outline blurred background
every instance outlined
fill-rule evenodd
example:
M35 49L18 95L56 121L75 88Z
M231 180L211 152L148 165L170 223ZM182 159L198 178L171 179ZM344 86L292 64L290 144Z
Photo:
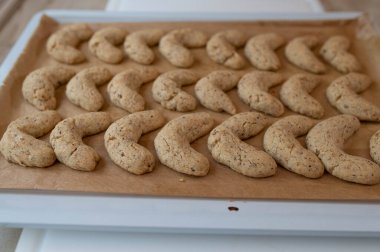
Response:
M380 31L380 0L260 0L194 0L190 1L160 0L94 0L0 0L0 65L33 15L42 10L47 9L71 9L94 10L121 11L131 11L150 12L155 11L166 12L183 12L187 11L200 12L227 12L225 11L250 13L265 12L312 12L335 11L359 11L367 13L372 21L376 29ZM0 252L14 252L22 229L0 228Z

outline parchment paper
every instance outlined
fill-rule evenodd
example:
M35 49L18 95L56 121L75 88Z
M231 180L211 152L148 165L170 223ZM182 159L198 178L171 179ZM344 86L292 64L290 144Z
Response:
M340 180L326 173L321 179L308 179L290 172L280 167L276 175L269 178L257 179L245 177L214 161L206 148L207 136L195 141L192 146L209 158L211 168L208 176L199 178L180 174L162 165L157 161L153 172L140 176L133 175L112 164L103 145L103 133L83 139L86 143L95 148L102 158L94 172L82 172L73 170L57 162L53 166L46 168L27 168L8 163L0 154L0 189L23 189L73 192L106 193L129 195L220 198L235 199L239 198L254 199L317 200L380 200L380 185L370 186L360 185ZM94 29L110 25L118 26L130 31L149 28L161 28L168 31L175 28L190 27L203 30L210 35L218 31L228 29L236 29L244 31L249 36L265 32L277 32L289 40L299 35L316 34L323 42L331 35L342 34L348 36L353 44L351 50L359 59L365 68L365 72L374 80L374 84L363 93L364 97L379 105L380 83L380 72L376 71L380 63L380 42L365 20L337 21L290 22L198 22L93 24ZM18 61L0 89L0 136L4 132L9 122L17 118L38 111L22 99L21 91L22 81L29 72L40 67L50 65L62 65L48 56L45 50L45 42L50 33L61 27L54 20L44 17L25 50L21 54ZM370 136L380 128L380 123L362 123L360 130L346 142L345 149L348 153L370 158L368 144ZM330 67L328 73L321 76L324 82L311 93L323 104L325 109L324 119L338 114L327 102L324 92L329 83L341 75ZM114 74L131 67L141 66L126 58L121 65L113 65L105 64L93 57L84 42L80 47L89 60L85 63L71 67L78 70L91 66L100 65L108 67ZM203 76L212 71L225 68L212 62L207 56L204 48L192 50L197 61L191 69ZM70 103L64 95L65 85L57 90L58 110L64 118L86 112ZM168 121L182 114L165 110L151 98L151 82L140 89L146 100L146 109L158 109L164 113ZM304 72L285 61L283 46L278 52L283 65L280 71L288 77L295 73ZM105 85L100 88L107 101L102 111L110 111L115 118L128 113L110 105ZM175 68L162 58L155 47L157 59L152 66L164 72ZM148 148L155 154L153 140L159 130L142 136L140 143ZM249 107L240 101L235 89L228 93L240 112L249 111ZM215 118L215 126L230 116L226 114L211 112L198 104L197 111L207 111ZM247 142L261 149L263 133L247 141ZM241 73L252 71L253 67L249 63ZM279 87L270 90L278 98ZM184 89L194 95L193 85ZM293 113L287 110L284 116ZM48 135L41 139L48 140Z

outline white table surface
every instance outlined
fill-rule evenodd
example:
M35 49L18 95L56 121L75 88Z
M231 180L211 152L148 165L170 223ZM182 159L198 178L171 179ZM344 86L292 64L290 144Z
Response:
M376 238L318 237L313 237L269 236L233 235L208 235L204 234L142 233L116 232L77 231L69 230L43 230L29 229L23 231L20 241L15 252L102 252L106 251L119 252L131 251L158 252L172 252L211 251L226 252L237 251L242 252L246 251L275 252L281 251L286 252L334 252L338 251L353 252L378 252L380 249L380 239Z

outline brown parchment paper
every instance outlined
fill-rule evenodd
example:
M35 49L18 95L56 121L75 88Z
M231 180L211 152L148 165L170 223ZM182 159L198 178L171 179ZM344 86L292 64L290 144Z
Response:
M217 164L212 158L206 147L207 136L195 141L192 146L209 158L211 168L208 176L199 178L180 174L162 165L157 161L153 172L140 176L133 175L112 164L103 145L103 133L83 139L86 143L95 148L102 158L94 172L82 172L73 170L57 162L53 166L46 168L27 168L8 163L0 154L0 189L19 189L97 193L107 193L129 195L222 198L309 200L369 200L380 201L380 185L370 186L360 185L340 180L326 173L321 179L307 179L279 167L277 174L273 177L260 179L249 178L239 174L222 165ZM149 28L161 28L167 30L184 27L190 27L203 30L210 35L223 29L236 29L244 31L249 36L265 32L277 32L289 40L299 35L314 34L325 40L331 35L342 34L348 36L352 42L351 51L357 56L374 83L369 89L364 92L363 96L380 106L380 71L376 71L380 64L380 41L364 18L363 20L338 21L268 22L193 22L92 24L94 30L109 25L115 25L130 31ZM47 55L45 48L46 38L61 26L49 17L44 17L13 69L0 89L0 136L4 132L9 122L17 118L38 111L23 100L21 92L22 81L29 72L40 67L50 65L62 65ZM380 123L362 123L360 130L346 142L345 151L351 154L369 158L368 142L371 135L380 128ZM323 81L311 94L323 104L325 109L324 119L338 114L327 102L324 92L329 83L341 75L329 66L328 74L322 75ZM126 58L120 65L111 65L103 63L92 56L84 42L80 47L89 60L85 63L71 67L78 70L95 65L105 65L115 74L128 68L141 66ZM225 68L212 62L207 56L204 48L192 50L197 61L191 69L203 76L212 71ZM86 112L70 103L64 95L65 86L57 90L58 110L64 118ZM159 109L169 121L182 114L165 110L151 98L151 82L140 89L146 100L146 109ZM288 76L303 71L289 64L284 57L284 47L277 51L284 67L279 71ZM102 110L111 112L115 118L127 113L122 110L111 106L104 85L101 90L107 102ZM155 47L157 59L152 66L163 72L174 69L158 52ZM140 143L148 148L155 154L153 140L159 130L142 136ZM240 112L248 111L249 107L240 101L235 89L228 93ZM198 104L197 111L207 111L215 118L215 126L230 116L226 114L211 112ZM262 149L263 132L246 142ZM248 64L241 73L252 71L253 67ZM193 85L184 89L193 95ZM270 91L278 97L279 87ZM293 113L287 110L284 116ZM41 139L48 140L48 135Z

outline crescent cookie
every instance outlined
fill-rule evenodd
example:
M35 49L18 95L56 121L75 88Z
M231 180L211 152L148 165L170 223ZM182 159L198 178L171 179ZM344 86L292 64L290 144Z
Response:
M365 158L357 156L349 155L342 150L344 146L344 142L360 128L360 121L355 117L351 115L340 115L331 117L319 123L310 130L306 138L306 142L308 149L315 153L322 162L328 172L334 176L343 180L361 184L365 184L372 185L380 182L380 167L375 163Z
M270 72L262 71L254 71L244 75L240 80L238 84L238 94L241 100L252 108L256 110L275 117L281 116L284 112L284 107L280 101L275 97L268 92L271 87L278 85L283 82L284 78L282 74Z
M89 112L65 119L56 125L50 135L50 142L59 161L69 167L75 170L86 171L90 171L94 170L100 158L96 151L89 146L84 144L82 140L83 137L97 134L107 129L107 128L111 123L111 118L109 114L105 112Z
M104 103L104 99L102 95L96 87L106 83L112 78L112 74L107 68L99 66L93 66L95 67L86 68L82 70L76 75L71 79L66 88L66 95L69 100L74 104L88 111L94 112L100 110Z
M240 78L239 74L235 72L227 70L218 70L212 72L198 81L195 86L195 92L196 96L202 105L207 108L214 111L219 112L225 111L230 114L236 114L236 108L232 101L225 92L231 90L237 85Z
M143 111L130 114L112 123L107 130L104 137L105 145L107 151L112 161L120 167L131 173L138 175L150 172L154 169L155 159L148 149L137 143L142 134L145 134L158 128L163 126L165 123L165 118L158 111L152 110L147 111Z
M315 154L309 150L305 149L296 138L303 135L306 135L308 132L317 122L307 117L299 115L290 115L279 120L270 126L265 133L263 143L265 151L270 155L283 167L288 170L309 178L318 178L322 176L324 172L324 166Z
M198 152L191 147L190 143L207 134L212 129L214 122L213 118L208 113L202 112L197 113L187 114L176 118L170 121L163 127L154 140L154 144L157 155L161 163L178 172L195 176L206 176L209 170L209 161L204 155Z
M47 167L53 164L56 159L53 149L50 144L44 141L36 139L46 134L52 130L57 123L61 120L61 116L55 111L43 111L19 118L9 124L0 141L0 151L7 161L28 167Z
M229 118L212 130L208 139L208 148L213 157L216 161L229 167L235 171L246 176L253 177L266 177L274 175L277 169L277 165L273 158L263 151L256 149L255 147L244 142L242 140L249 138L256 135L261 132L268 123L266 116L256 112L246 112L237 114Z
M326 67L317 57L311 49L318 45L319 39L315 36L311 35L308 35L295 38L288 43L285 48L285 55L288 60L293 64L302 69L316 74L321 74L326 72Z
M196 99L191 95L181 89L182 86L194 84L199 78L198 75L191 71L179 69L166 72L162 74L153 82L152 91L153 97L155 101L160 103L163 107L167 109L176 111L185 112L190 111L195 109L197 104Z
M188 48L197 48L202 47L206 45L208 39L205 33L201 31L188 28L174 30L162 37L159 43L159 50L162 55L173 65L177 67L186 68L190 67L194 62L194 57L192 53Z
M66 26L52 34L48 39L46 47L48 54L56 60L63 63L70 64L77 64L82 62L86 60L85 56L80 50L76 48L80 43L88 40L93 34L92 29L86 24L74 24Z
M89 49L92 54L99 59L106 63L116 64L122 61L124 57L123 51L119 48L117 46L123 43L126 33L126 31L116 27L105 27L95 32L95 33L92 37L89 42Z
M139 90L142 85L155 79L160 73L154 68L143 67L136 69L129 69L121 72L115 75L109 83L107 87L107 91L111 101L114 105L132 113L144 110L145 104L145 100L143 96L138 93Z
M343 73L356 72L361 71L361 66L356 57L352 54L347 51L350 47L350 42L348 38L344 36L337 36L333 36L328 39L324 44L320 50L320 55L328 62L339 71Z
M124 49L127 55L134 61L141 64L148 65L152 64L155 58L154 51L150 47L157 45L159 41L164 34L164 31L160 29L147 29L145 30L140 30L132 33L126 37L124 44Z
M260 70L275 71L281 68L281 63L278 57L275 52L278 48L282 46L285 42L284 38L278 34L274 33L266 33L264 34L260 34L253 37L249 39L245 47L245 54L253 66Z
M43 67L33 71L34 72L29 73L23 82L22 87L22 94L26 101L27 101L35 107L40 110L52 110L56 108L57 102L55 95L55 89L62 85L67 83L76 73L75 71L69 68L60 66L52 66L50 67Z
M324 113L324 109L322 105L314 98L309 94L320 82L320 78L316 76L308 74L295 74L286 81L282 86L280 90L280 98L283 103L290 109L295 112L314 118L318 119L322 117Z
M357 94L362 92L367 89L370 85L372 81L367 75L356 73L350 73L340 77L333 81L326 90L326 95L330 104L338 109L341 113L354 115L360 120L367 121L371 121L380 122L380 108L374 104L368 101L359 95Z
M211 37L206 46L206 50L208 55L213 61L217 63L233 69L242 69L245 65L245 61L243 57L237 53L236 49L243 46L246 40L246 36L243 32L236 30L226 30L217 33Z

